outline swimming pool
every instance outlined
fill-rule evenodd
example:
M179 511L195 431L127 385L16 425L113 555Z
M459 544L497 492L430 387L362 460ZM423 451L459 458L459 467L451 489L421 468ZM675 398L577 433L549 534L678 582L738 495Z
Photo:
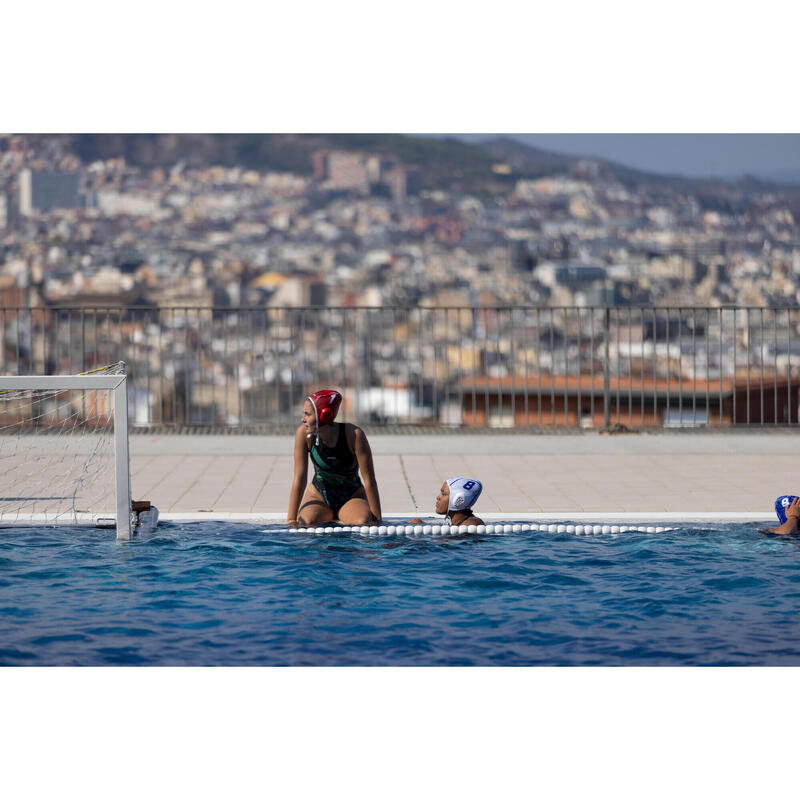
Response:
M588 534L532 532L454 537L368 537L347 533L320 536L290 532L276 524L162 523L156 532L129 543L116 543L112 530L0 530L0 665L800 665L800 538L762 536L754 524L678 525L663 533Z

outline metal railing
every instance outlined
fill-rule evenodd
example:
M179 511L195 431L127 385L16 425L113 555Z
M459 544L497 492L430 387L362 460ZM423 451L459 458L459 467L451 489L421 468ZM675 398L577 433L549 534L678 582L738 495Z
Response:
M122 359L128 364L130 425L166 428L192 426L281 429L298 421L303 398L318 387L338 387L346 395L341 418L360 423L476 427L629 427L799 423L800 380L793 370L800 357L800 309L747 307L517 307L458 308L430 307L152 308L0 308L0 375L73 374Z

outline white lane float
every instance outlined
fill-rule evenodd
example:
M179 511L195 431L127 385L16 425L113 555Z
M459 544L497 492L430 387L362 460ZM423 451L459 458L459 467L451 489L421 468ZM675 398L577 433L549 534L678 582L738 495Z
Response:
M614 535L631 532L652 534L673 531L673 527L596 524L537 523L528 523L467 525L453 526L445 524L407 525L397 524L393 525L333 526L300 527L286 530L292 532L317 535L353 533L365 536L460 536L472 534L487 535L518 533L533 531L562 534L583 535Z

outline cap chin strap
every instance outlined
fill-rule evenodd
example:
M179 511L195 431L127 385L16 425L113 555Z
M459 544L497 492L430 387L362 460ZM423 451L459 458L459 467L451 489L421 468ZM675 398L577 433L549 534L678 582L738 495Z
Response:
M319 432L319 428L318 413L316 403L312 399L310 395L306 398L311 402L314 409L315 419L315 430L316 438L315 443L318 448L320 441ZM310 438L313 434L307 434L306 438Z

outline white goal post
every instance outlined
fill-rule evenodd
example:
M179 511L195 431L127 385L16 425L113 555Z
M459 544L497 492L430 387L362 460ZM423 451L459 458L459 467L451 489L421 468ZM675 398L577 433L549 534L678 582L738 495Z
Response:
M111 367L80 375L0 377L0 526L29 525L116 525L117 539L128 540L132 534L127 388L124 362ZM79 508L82 490L93 477L89 466L93 461L97 479L105 481L102 503L95 509ZM93 436L109 440L113 426L113 482L109 473L109 465L98 457L99 445L96 441L80 442ZM96 417L90 418L87 409L87 396L89 409ZM108 460L112 459L109 441ZM111 398L111 407L105 397ZM55 461L56 467L47 466Z

